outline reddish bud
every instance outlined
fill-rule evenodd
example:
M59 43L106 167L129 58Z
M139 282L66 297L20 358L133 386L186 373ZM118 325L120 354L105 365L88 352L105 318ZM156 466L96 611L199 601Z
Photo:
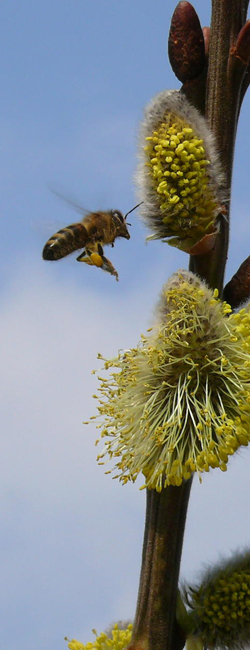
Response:
M173 70L178 79L183 83L189 80L194 79L201 73L205 65L206 60L203 34L197 13L191 4L187 0L179 2L175 10L172 19L169 36L169 44L168 48L169 58Z
M206 235L193 246L191 247L189 251L191 255L204 255L210 252L214 247L218 233L218 229L212 233Z
M223 293L223 299L227 301L231 306L234 309L238 308L241 304L249 300L250 296L250 255L240 266L236 273L233 276L230 281L225 287Z
M231 54L236 58L240 59L240 61L248 67L250 60L250 20L248 20L239 32L237 40L235 44L231 49Z
M205 51L206 57L208 57L209 45L210 31L210 27L203 27L203 34L205 47Z

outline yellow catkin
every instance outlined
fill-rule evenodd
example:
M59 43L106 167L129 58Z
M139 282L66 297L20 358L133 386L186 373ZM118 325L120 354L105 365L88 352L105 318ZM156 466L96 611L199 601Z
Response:
M142 217L153 233L148 239L172 238L167 242L187 252L206 235L217 232L217 218L222 209L225 200L224 179L213 136L204 117L190 104L184 94L179 91L166 91L153 98L146 109L141 131L138 170L137 177L139 199L143 202L140 210Z
M164 121L152 135L146 138L147 142L145 149L149 171L155 191L158 195L158 201L162 216L162 220L170 234L183 238L183 228L194 241L200 239L203 235L213 231L215 219L218 213L218 202L212 189L208 172L210 161L206 159L203 139L198 139L193 129L182 120L171 113L167 113Z
M204 646L210 649L226 647L230 650L248 646L250 642L250 553L247 551L241 554L236 554L228 560L224 560L212 569L208 569L204 574L199 585L186 588L185 593L186 601L191 609L190 616L193 627L192 634L201 640Z
M101 438L105 440L105 450L99 454L98 459L101 464L106 455L115 459L117 475L122 482L135 481L139 473L144 473L146 487L160 491L167 485L178 486L195 472L200 476L211 468L227 469L228 458L242 445L248 445L250 438L250 357L246 350L250 336L250 318L247 311L243 311L244 333L242 337L241 316L228 316L230 306L220 301L193 273L182 271L175 274L164 287L157 313L157 322L153 330L143 337L137 347L120 353L116 359L106 360L104 367L109 372L108 379L100 379L98 417L100 417Z
M113 629L108 633L103 632L98 635L96 631L92 630L95 635L95 638L93 642L89 642L85 645L78 641L74 639L70 641L65 637L65 640L69 641L68 646L69 650L123 650L129 643L131 639L132 633L132 624L128 624L125 629L121 629L118 624L114 624Z

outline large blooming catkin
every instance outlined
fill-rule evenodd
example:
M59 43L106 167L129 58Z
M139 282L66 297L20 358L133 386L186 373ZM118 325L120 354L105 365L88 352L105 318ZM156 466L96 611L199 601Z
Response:
M223 560L213 567L207 569L203 574L198 584L192 586L185 586L183 593L185 599L190 608L189 615L189 627L192 631L187 640L187 649L192 650L200 646L212 650L216 648L234 650L245 647L249 647L250 641L250 551L237 553L227 560Z
M101 419L101 437L106 439L104 451L97 457L102 465L104 455L117 459L118 476L123 483L134 481L141 471L145 477L145 485L158 491L169 484L178 486L194 472L199 474L217 466L224 472L227 468L228 456L233 454L240 445L247 445L250 439L250 357L248 353L250 335L250 311L244 310L235 316L228 317L230 306L217 299L217 293L212 291L195 275L187 271L176 272L164 287L157 309L156 323L136 348L119 353L117 358L105 362L105 369L118 369L105 378L100 378L99 415Z
M131 639L132 631L132 624L130 623L123 624L120 622L113 625L107 632L103 632L98 635L96 630L92 630L95 635L94 642L89 642L85 645L78 641L74 639L69 642L68 645L69 650L123 650L129 643ZM67 638L65 640L69 641Z
M172 238L168 243L188 252L192 251L192 247L206 235L216 232L216 221L225 200L224 179L213 136L204 117L192 106L182 92L175 90L164 91L155 96L146 108L139 139L139 164L136 176L139 199L143 202L140 211L143 219L153 234L147 239Z

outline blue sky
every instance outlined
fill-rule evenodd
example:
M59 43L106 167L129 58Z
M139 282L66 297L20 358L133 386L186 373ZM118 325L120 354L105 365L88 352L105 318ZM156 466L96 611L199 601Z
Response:
M1 648L25 650L59 650L65 648L64 635L88 642L93 627L100 631L117 619L133 617L136 601L146 498L136 485L121 487L96 464L95 430L81 424L95 409L96 378L90 371L98 366L97 351L111 357L120 348L133 347L151 322L153 306L163 283L173 271L188 264L186 255L156 241L145 246L146 231L133 212L130 242L119 240L109 254L120 275L120 282L101 271L76 264L74 255L57 263L45 263L41 257L42 245L55 230L77 219L76 214L48 190L52 187L89 209L114 208L127 212L136 202L133 180L136 163L137 131L145 103L159 90L179 87L167 60L167 34L175 2L126 0L119 4L113 0L9 2L1 6L0 46L1 52L0 158L1 212L1 294L2 438L0 460L1 512L0 555L2 582L0 600ZM248 467L250 450L245 449L231 461L227 475L215 470L205 477L201 486L196 479L191 496L181 575L193 578L203 563L249 542L250 534L248 506L250 482ZM228 279L250 251L249 200L249 94L242 109L235 159L231 239L227 272ZM203 24L209 24L210 3L198 1L195 5Z

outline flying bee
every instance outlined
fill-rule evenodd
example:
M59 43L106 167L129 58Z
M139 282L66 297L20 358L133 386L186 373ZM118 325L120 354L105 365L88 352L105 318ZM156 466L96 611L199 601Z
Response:
M44 260L58 260L77 250L84 248L83 252L77 257L77 261L85 262L85 263L99 267L115 276L118 281L118 275L112 264L104 255L103 246L108 245L114 246L114 242L119 236L130 240L130 235L127 226L130 225L126 221L127 216L141 204L138 204L123 216L119 210L101 211L88 213L83 217L82 221L74 223L60 230L52 236L45 245L42 254ZM84 212L82 208L75 206L80 212Z

